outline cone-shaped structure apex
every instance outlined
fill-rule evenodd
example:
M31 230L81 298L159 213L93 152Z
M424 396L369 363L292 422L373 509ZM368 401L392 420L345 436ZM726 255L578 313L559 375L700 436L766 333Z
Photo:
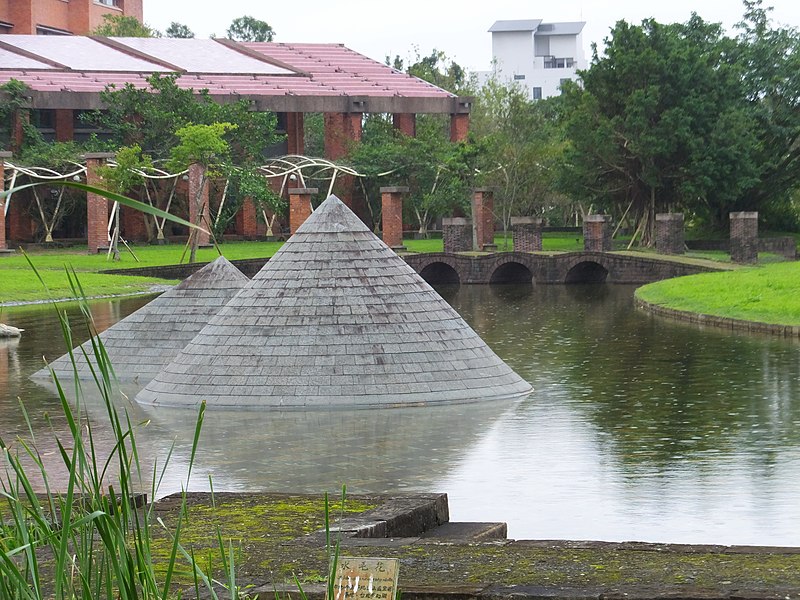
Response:
M331 195L317 207L307 220L297 229L296 234L330 233L349 232L369 232L369 228L335 195Z

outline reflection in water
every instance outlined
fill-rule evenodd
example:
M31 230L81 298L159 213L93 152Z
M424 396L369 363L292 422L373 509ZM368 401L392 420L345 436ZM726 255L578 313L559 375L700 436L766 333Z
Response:
M501 357L537 388L532 396L518 405L471 405L415 409L321 412L208 412L192 488L206 486L205 473L212 473L217 490L262 489L320 492L346 482L352 491L381 492L416 490L448 492L454 519L507 520L513 537L565 538L800 545L800 345L791 340L743 335L671 323L633 310L632 287L576 284L568 286L466 286L443 289L445 296ZM46 438L43 413L59 414L54 396L26 380L40 366L42 353L53 359L64 351L51 309L4 314L10 324L28 329L18 344L0 346L0 433L6 440L25 431L15 397L24 397L40 440ZM195 415L188 410L130 406L134 421L150 421L137 435L147 462L164 457L175 439L175 458L162 492L177 490L184 475ZM105 303L102 328L133 310L131 303ZM88 403L98 437L107 436L100 407Z

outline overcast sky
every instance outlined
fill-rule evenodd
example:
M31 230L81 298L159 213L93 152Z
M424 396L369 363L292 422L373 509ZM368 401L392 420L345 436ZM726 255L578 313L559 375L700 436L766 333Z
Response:
M229 23L236 17L248 15L268 22L276 32L275 41L340 43L382 63L386 56L413 57L415 46L424 56L436 47L468 70L488 70L491 60L491 35L487 31L496 20L515 19L542 19L546 21L585 21L584 38L587 55L591 41L601 42L615 22L621 19L636 23L649 16L663 23L687 20L693 10L706 20L720 22L730 28L742 18L743 6L739 0L637 0L561 0L556 2L499 0L450 2L438 0L404 0L392 2L369 0L301 0L290 2L270 2L255 0L225 0L221 2L199 2L195 0L146 0L144 8L145 23L162 31L174 20L191 27L197 37L224 36ZM796 0L765 0L765 5L774 6L773 19L780 23L800 27L800 2Z

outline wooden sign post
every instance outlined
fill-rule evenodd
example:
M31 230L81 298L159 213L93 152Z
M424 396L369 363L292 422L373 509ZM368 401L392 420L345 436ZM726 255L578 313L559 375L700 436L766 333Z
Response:
M394 600L396 595L399 566L399 559L383 558L373 558L339 557L337 567L333 589L334 598L329 600Z

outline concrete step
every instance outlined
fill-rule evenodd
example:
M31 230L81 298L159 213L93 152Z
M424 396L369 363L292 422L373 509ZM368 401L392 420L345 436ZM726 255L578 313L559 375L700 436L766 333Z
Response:
M448 522L425 532L419 536L423 539L449 540L470 541L479 541L507 539L507 524L503 522Z

